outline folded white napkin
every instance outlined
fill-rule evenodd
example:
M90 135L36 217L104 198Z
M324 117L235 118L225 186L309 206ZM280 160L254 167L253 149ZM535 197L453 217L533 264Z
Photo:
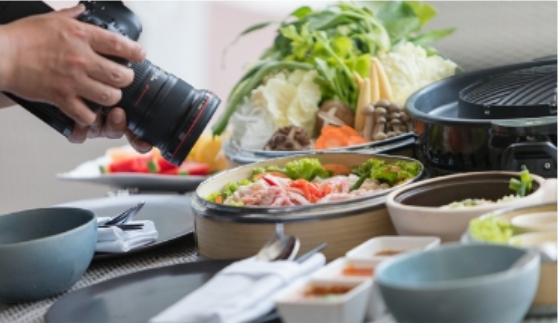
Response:
M223 269L201 287L149 320L150 323L167 323L176 322L187 323L191 322L200 323L244 323L264 315L271 311L274 307L274 296L282 289L298 279L307 276L324 265L326 261L323 254L318 253L301 264L291 261L263 262L250 258L236 262Z
M97 237L96 252L112 252L110 253L126 252L135 248L145 245L154 241L158 238L158 233L153 222L148 220L144 220L140 221L130 221L125 224L143 224L143 228L138 230L123 230L117 227L102 228L98 228L97 233ZM111 217L97 217L97 224L101 225L108 221Z

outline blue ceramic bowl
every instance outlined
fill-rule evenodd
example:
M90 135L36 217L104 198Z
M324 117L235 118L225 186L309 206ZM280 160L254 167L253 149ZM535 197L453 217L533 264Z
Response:
M376 268L375 277L386 305L398 323L417 322L432 322L511 323L522 321L534 298L539 278L540 257L537 253L523 265L510 270L511 265L528 251L527 250L501 245L463 245L452 243L429 250L399 255L384 261Z
M72 287L82 276L93 258L97 237L96 223L95 216L91 211L75 208L66 208L56 207L21 211L0 216L0 300L8 303L36 300L49 297L65 291Z

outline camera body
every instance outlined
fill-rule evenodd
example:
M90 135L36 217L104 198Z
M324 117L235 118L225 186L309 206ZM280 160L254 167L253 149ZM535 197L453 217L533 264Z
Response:
M220 99L209 91L196 89L186 82L156 66L146 59L142 62L128 62L118 57L106 57L116 62L125 65L134 71L133 83L122 89L122 98L115 106L124 108L127 119L127 128L139 137L159 149L166 160L175 165L181 164L203 131L220 103ZM142 30L142 26L137 16L120 1L80 1L87 9L78 16L78 20L122 35L137 42ZM25 100L10 93L4 93L10 98L59 132L66 136L71 135L75 123L58 108L48 104ZM31 15L49 12L53 10L42 2L34 1L17 2L13 1L0 1L0 23L7 23ZM105 114L111 109L91 102L85 102L96 113L100 108Z
M78 16L77 20L94 25L112 32L118 33L135 41L138 40L142 31L142 25L138 18L129 9L125 7L121 1L80 1L79 3L84 5L86 9L83 13Z

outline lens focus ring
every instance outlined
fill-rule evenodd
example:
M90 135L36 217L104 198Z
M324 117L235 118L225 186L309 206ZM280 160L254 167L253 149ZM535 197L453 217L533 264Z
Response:
M119 105L125 107L132 103L132 99L134 95L138 88L140 88L143 83L145 83L144 80L148 73L150 68L151 64L147 59L142 62L138 63L131 63L131 67L134 72L134 78L132 83L127 87L122 89L122 98Z

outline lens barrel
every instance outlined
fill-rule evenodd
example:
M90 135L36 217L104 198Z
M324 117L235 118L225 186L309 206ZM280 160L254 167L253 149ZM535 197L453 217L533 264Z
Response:
M186 82L152 64L149 60L138 63L131 63L127 65L134 70L134 79L131 85L123 89L122 99L118 105L125 109L128 122L128 128L136 135L159 149L166 160L176 165L180 165L184 160L220 104L220 99L207 90L197 90Z

